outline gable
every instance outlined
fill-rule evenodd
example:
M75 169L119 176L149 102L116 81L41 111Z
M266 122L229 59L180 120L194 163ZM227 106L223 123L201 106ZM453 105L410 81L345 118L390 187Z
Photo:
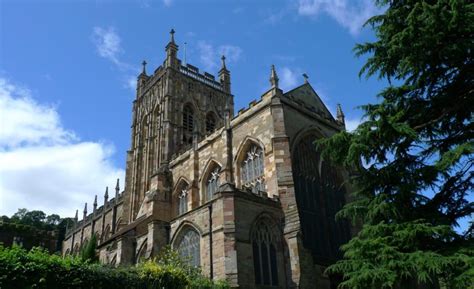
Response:
M297 103L327 118L334 120L334 118L331 114L326 106L316 92L308 82L298 87L285 93L284 92L284 96Z

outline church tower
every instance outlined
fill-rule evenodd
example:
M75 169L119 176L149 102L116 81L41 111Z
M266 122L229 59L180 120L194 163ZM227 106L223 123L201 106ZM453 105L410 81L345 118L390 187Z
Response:
M230 73L227 69L223 55L218 81L212 74L205 72L200 72L198 68L189 64L183 65L178 56L178 46L175 41L175 30L170 30L170 42L166 46L166 60L149 76L146 71L146 61L143 62L143 70L137 80L136 98L133 102L131 133L131 146L127 154L126 185L126 191L124 211L124 222L129 223L136 219L141 206L146 194L150 189L153 177L159 172L166 172L169 162L174 156L192 148L193 142L198 142L217 129L224 126L225 111L230 111L233 116L233 98L230 88Z

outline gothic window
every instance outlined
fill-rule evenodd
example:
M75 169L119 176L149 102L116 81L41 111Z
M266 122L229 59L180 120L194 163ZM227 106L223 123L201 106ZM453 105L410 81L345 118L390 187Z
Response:
M214 195L217 191L219 187L219 181L220 167L216 167L213 171L211 171L208 177L206 184L206 201L208 201L212 199Z
M147 239L145 239L140 248L137 254L136 259L137 263L138 263L142 262L146 260L147 244Z
M265 191L264 174L264 167L263 150L259 147L255 145L252 145L246 154L244 159L241 164L240 168L241 178L241 182L243 187L251 189L254 193L258 193L260 191Z
M259 220L256 224L251 235L251 240L253 252L253 258L255 278L255 283L258 285L263 285L278 286L277 254L276 256L277 249L276 238L269 225L263 220Z
M192 142L192 136L194 125L194 119L193 110L191 106L189 105L185 105L183 111L183 117L182 121L183 129L183 142L185 145L193 143Z
M188 185L186 184L182 186L178 193L178 215L181 215L187 212L188 210Z
M339 250L341 245L347 242L350 238L349 225L347 221L336 221L335 216L344 204L344 191L341 178L335 167L326 161L322 160L321 156L314 143L317 138L315 135L308 135L298 142L294 148L292 154L292 163L295 186L296 200L300 215L303 237L303 243L306 248L310 249L313 255L321 260L333 260L342 256Z
M216 119L214 113L210 112L212 113L208 113L206 117L206 133L208 134L212 133L215 129L216 125Z
M189 265L196 267L200 267L200 237L197 231L188 226L182 230L180 234L176 240L174 248L177 250L182 259L189 263Z

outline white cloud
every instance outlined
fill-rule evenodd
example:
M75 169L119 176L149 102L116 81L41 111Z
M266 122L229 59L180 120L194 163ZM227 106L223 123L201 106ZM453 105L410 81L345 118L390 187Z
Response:
M119 36L115 31L113 27L104 28L100 27L94 27L93 32L93 40L96 46L97 51L100 56L107 59L111 61L116 65L121 66L121 62L118 58L119 54L123 52L123 50L121 47L121 40Z
M163 0L163 4L168 7L172 5L173 1L174 0Z
M242 53L242 49L240 47L228 44L215 47L210 43L205 41L198 41L198 48L201 65L202 64L206 70L213 70L219 68L219 61L221 56L225 54L226 60L226 64L233 63L237 62L240 58Z
M299 84L302 84L299 79L302 74L300 70L298 69L292 69L287 67L283 67L279 70L277 66L276 70L280 80L279 86L283 91L287 91L294 88Z
M89 203L89 211L95 194L100 195L99 204L106 185L113 186L117 177L124 181L124 170L113 165L111 159L114 152L113 146L99 142L81 141L74 133L63 128L60 117L54 107L41 104L34 100L28 90L22 88L0 77L0 114L1 118L0 153L0 214L12 215L18 208L37 209L42 210L49 214L57 213L63 216L73 216L76 209L82 209L85 201Z
M125 78L124 83L124 87L131 90L132 92L136 93L137 83L137 77L135 76L129 76Z
M96 47L97 53L102 57L112 62L122 73L127 75L122 77L123 81L123 87L135 91L136 83L136 78L135 83L131 83L132 76L129 75L130 73L134 73L138 75L139 71L138 67L130 64L121 60L120 56L124 51L121 45L121 39L114 27L102 28L104 27L94 27L93 32L92 39Z
M336 20L341 25L348 30L354 36L358 35L364 23L372 16L381 12L381 10L376 6L372 0L298 0L298 14L305 16L316 16L322 13L325 13Z

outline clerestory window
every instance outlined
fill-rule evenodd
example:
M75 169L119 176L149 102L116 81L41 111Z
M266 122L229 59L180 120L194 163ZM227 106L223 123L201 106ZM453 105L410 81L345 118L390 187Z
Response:
M264 172L264 167L263 150L259 147L253 144L247 152L245 157L241 164L241 180L243 188L248 188L252 190L252 192L257 193L261 191L265 191Z
M187 212L188 210L188 186L186 185L184 185L179 192L178 199L178 215L181 215Z
M217 191L219 187L219 182L220 168L218 167L216 167L209 175L206 185L206 201L212 200L214 195Z

